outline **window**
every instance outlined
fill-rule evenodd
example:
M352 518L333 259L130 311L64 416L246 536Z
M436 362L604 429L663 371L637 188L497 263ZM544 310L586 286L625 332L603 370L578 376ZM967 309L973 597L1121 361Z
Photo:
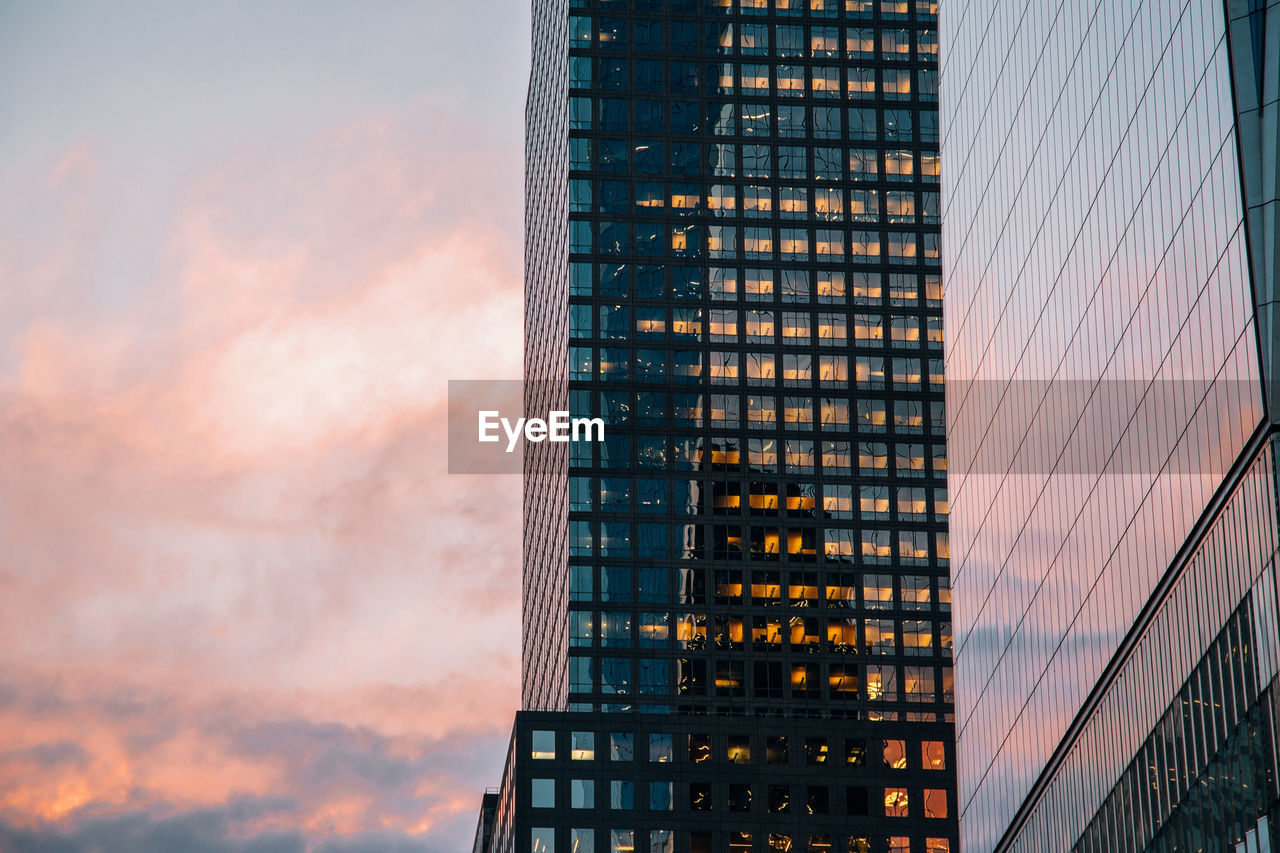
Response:
M595 759L595 732L572 732L570 736L570 754L571 760L580 761L589 761Z
M789 763L788 750L788 741L786 736L772 736L767 738L766 745L766 762L769 764L780 764L784 765Z
M828 757L828 743L826 738L806 738L805 745L806 764L813 765L826 764Z
M910 702L933 702L935 698L935 681L934 668L930 666L906 666L904 670L903 686L906 700Z
M728 739L726 756L729 763L734 764L749 764L751 759L750 737L745 735L730 735Z
M530 805L534 808L555 808L555 779L540 779L536 778L530 780Z
M730 812L750 812L752 798L750 786L746 784L730 784L728 806ZM749 851L750 838L748 833L747 838L747 848Z
M634 786L631 780L611 780L610 785L610 808L614 810L631 810L634 806Z
M946 818L948 814L946 791L941 789L924 789L922 798L924 806L924 813L926 818Z
M530 849L531 853L554 853L555 849L555 829L546 827L535 827L531 829L531 838Z
M673 834L671 830L650 830L649 835L649 853L674 853Z
M632 761L634 758L633 741L633 737L631 733L611 733L609 737L610 745L610 759L613 761Z
M570 853L595 853L594 833L594 829L586 828L575 828L570 830Z
M634 830L615 830L610 830L610 849L609 853L635 853L634 848Z
M531 732L531 758L537 760L549 760L555 758L555 731L536 730Z
M573 779L569 781L570 787L570 807L576 809L591 809L595 808L594 797L594 781Z
M908 801L907 788L885 788L884 793L884 813L886 817L908 817Z
M872 701L897 701L897 690L896 667L892 665L868 665L866 668L867 698Z

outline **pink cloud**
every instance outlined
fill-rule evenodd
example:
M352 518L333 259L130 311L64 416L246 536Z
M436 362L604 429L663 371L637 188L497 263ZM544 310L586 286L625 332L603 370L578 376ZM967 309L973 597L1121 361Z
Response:
M379 830L434 837L470 825L484 778L496 781L505 733L518 698L519 484L515 478L450 478L445 474L444 403L448 378L519 377L521 325L519 162L434 104L350 124L318 136L275 140L222 153L190 175L139 281L103 284L106 307L82 298L102 256L91 236L107 227L114 176L88 143L64 152L45 173L59 198L26 243L0 242L0 272L34 287L7 299L0 378L0 792L0 824L72 835L86 824L143 812L150 821L284 797L289 808L263 807L225 831L231 836L291 831L307 841ZM0 213L6 234L18 212Z

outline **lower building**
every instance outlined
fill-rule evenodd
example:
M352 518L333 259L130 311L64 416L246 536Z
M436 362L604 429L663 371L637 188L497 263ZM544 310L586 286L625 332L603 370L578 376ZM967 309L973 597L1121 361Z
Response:
M953 761L950 724L916 725L917 740L852 736L829 720L741 718L730 721L708 717L633 715L604 716L557 712L518 713L489 845L480 851L647 853L745 853L762 850L822 853L944 853L957 849L950 816L954 806L947 769Z

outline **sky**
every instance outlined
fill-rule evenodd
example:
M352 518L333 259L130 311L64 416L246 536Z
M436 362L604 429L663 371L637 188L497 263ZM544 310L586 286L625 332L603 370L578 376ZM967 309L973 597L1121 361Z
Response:
M0 4L0 851L453 851L469 847L482 789L498 783L519 688L519 478L446 475L446 380L520 377L523 105L528 76L527 2L168 3L19 1Z

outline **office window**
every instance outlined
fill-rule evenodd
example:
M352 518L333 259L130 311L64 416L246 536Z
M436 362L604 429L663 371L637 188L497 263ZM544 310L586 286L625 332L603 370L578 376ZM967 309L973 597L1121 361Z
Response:
M555 779L540 779L536 778L530 780L530 805L534 808L555 808Z
M531 732L531 748L530 757L537 760L547 760L556 758L555 741L555 731L535 730Z

